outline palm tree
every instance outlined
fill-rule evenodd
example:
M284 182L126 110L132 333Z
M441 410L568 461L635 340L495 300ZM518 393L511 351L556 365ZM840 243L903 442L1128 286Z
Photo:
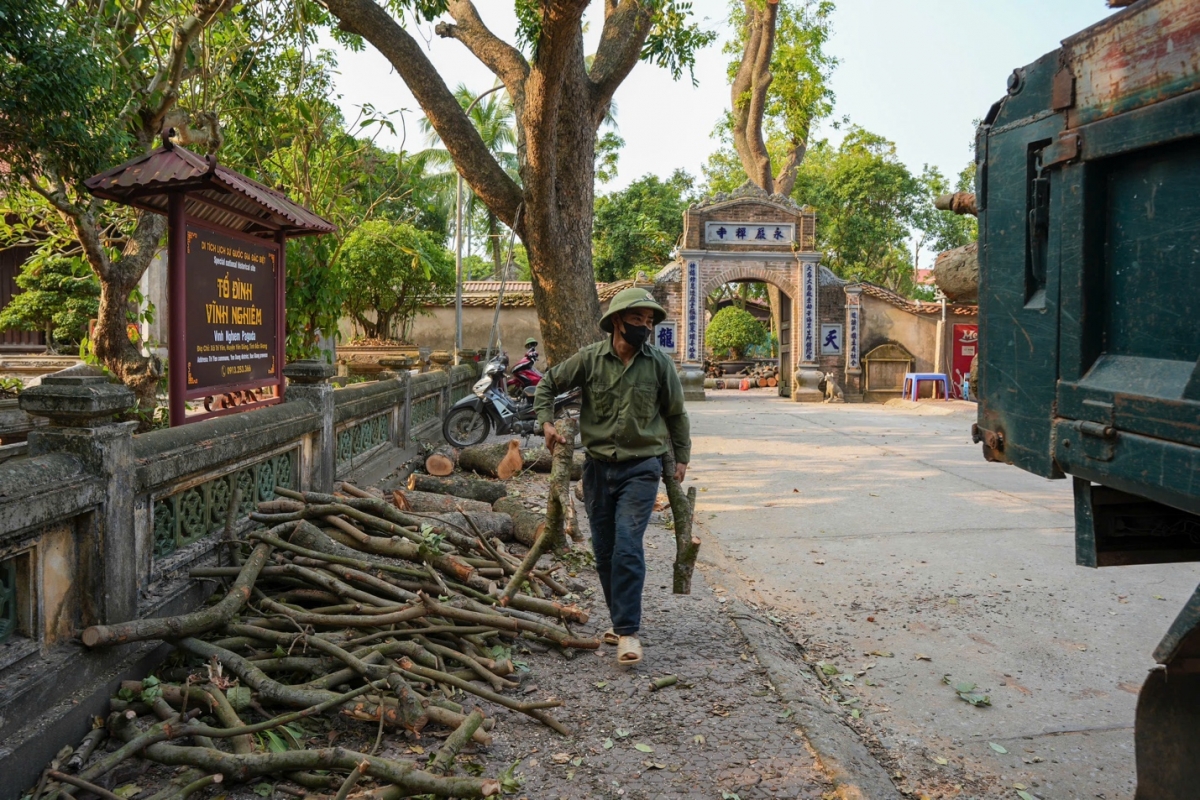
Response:
M519 184L513 107L504 91L479 100L469 114L485 145L508 174ZM457 174L448 151L440 147L441 141L426 118L422 118L420 123L430 145L426 152L427 162L434 171L430 177L449 198L453 206ZM464 203L464 220L469 230L478 210L481 215L493 264L493 277L498 279L503 268L501 223L493 212L478 202L473 192L466 186L468 193ZM477 97L465 84L459 84L453 93L465 110Z

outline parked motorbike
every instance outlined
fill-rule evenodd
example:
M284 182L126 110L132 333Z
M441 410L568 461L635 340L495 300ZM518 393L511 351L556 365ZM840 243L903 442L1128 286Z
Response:
M536 387L541 380L543 376L535 367L538 356L536 349L530 348L512 368L507 379L507 387L510 394L519 397L523 396L526 389L530 387Z
M508 358L506 354L500 354L487 363L482 377L473 385L471 393L456 403L446 416L443 425L443 435L447 442L456 447L466 447L482 443L493 430L498 434L514 434L528 436L539 432L533 406L534 386L525 387L518 398L510 397L507 391L507 376ZM555 396L554 401L555 417L571 416L578 417L581 406L581 392L577 389Z

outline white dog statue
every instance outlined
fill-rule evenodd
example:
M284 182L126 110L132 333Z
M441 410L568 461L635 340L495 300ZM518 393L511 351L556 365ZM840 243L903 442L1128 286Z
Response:
M825 374L825 378L826 386L824 403L845 403L843 391L837 383L833 372Z

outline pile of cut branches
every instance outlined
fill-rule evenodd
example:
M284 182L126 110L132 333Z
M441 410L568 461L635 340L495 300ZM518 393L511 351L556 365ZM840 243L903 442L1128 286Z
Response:
M60 797L86 791L102 797L117 796L99 783L126 759L136 756L181 770L171 785L154 795L155 800L187 796L215 783L274 779L315 792L345 798L362 779L376 783L355 795L379 800L418 795L465 798L497 795L502 785L494 778L455 775L455 760L467 745L490 745L493 721L483 709L496 705L522 713L566 736L570 731L549 712L562 704L554 698L515 697L511 647L525 639L564 652L597 648L600 642L575 635L570 625L587 623L587 612L573 604L551 568L539 568L538 559L572 524L561 497L549 498L547 521L523 558L509 552L503 533L492 535L479 527L487 515L466 510L440 514L412 511L343 482L335 495L277 489L278 499L260 504L252 518L263 525L241 541L230 538L233 565L192 569L192 577L228 582L215 603L189 614L87 628L81 638L93 649L134 641L163 640L177 648L175 663L151 679L125 684L105 723L72 755L69 749L47 770L33 798ZM372 748L303 747L305 720L330 713L362 724ZM386 731L419 735L425 730L448 732L443 744L426 762L376 756ZM569 488L570 448L556 451L550 485ZM98 757L92 753L106 734L116 746Z

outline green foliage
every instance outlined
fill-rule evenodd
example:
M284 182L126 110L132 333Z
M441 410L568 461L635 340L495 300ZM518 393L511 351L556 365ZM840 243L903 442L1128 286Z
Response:
M684 213L691 199L695 179L684 170L677 170L665 181L651 174L631 183L627 188L596 198L593 234L593 263L597 280L607 282L632 277L639 268L652 275L668 261L682 231Z
M972 160L960 173L953 189L938 169L927 165L918 180L920 187L911 222L917 231L917 250L927 247L936 252L942 252L968 244L978 238L976 217L937 210L933 204L936 197L951 191L973 191L975 164Z
M642 61L652 63L669 71L674 80L679 80L686 68L694 86L698 85L694 74L695 58L697 52L714 42L717 35L715 31L705 31L696 23L690 21L692 14L692 3L678 0L650 0L655 9L655 15L651 29L643 45L640 56Z
M437 235L418 229L409 223L393 223L383 220L369 220L357 227L347 238L338 256L337 267L341 276L345 310L364 330L368 337L404 339L409 332L411 321L420 310L424 301L443 296L454 287L454 262Z
M825 254L824 262L842 278L871 281L908 294L912 285L912 264L907 242L915 208L921 191L921 183L897 157L894 143L854 125L836 150L822 140L812 147L800 169L793 195L798 201L816 208L818 246Z
M19 378L11 376L9 377L0 378L0 398L15 398L24 390L24 382Z
M595 152L596 178L602 183L608 183L616 178L620 151L625 145L625 140L614 131L606 131L597 138Z
M51 255L39 252L23 265L21 273L15 278L17 285L21 290L0 313L0 329L14 329L45 332L47 336L47 344L53 352L60 346L76 347L86 335L88 322L96 316L99 304L100 283L82 258Z
M716 313L711 320L705 330L705 342L715 355L730 351L735 358L740 358L749 346L763 343L768 337L767 331L759 321L747 311L730 305Z
M287 243L287 358L313 357L320 334L334 335L345 300L344 284L334 264L347 235L366 219L405 220L445 238L447 212L426 174L428 157L383 151L374 141L384 131L396 131L389 114L367 104L351 119L346 119L337 105L333 81L337 65L330 51L308 52L286 39L280 46L262 54L243 81L241 93L228 99L226 143L221 152L222 161L271 185L282 186L293 199L333 222L338 231L331 235L294 238Z
M7 175L34 174L48 169L63 177L80 179L100 170L125 151L131 141L126 128L115 121L129 98L128 91L110 86L110 66L105 63L105 52L89 34L86 18L67 13L53 0L0 0L0 160L8 165Z

